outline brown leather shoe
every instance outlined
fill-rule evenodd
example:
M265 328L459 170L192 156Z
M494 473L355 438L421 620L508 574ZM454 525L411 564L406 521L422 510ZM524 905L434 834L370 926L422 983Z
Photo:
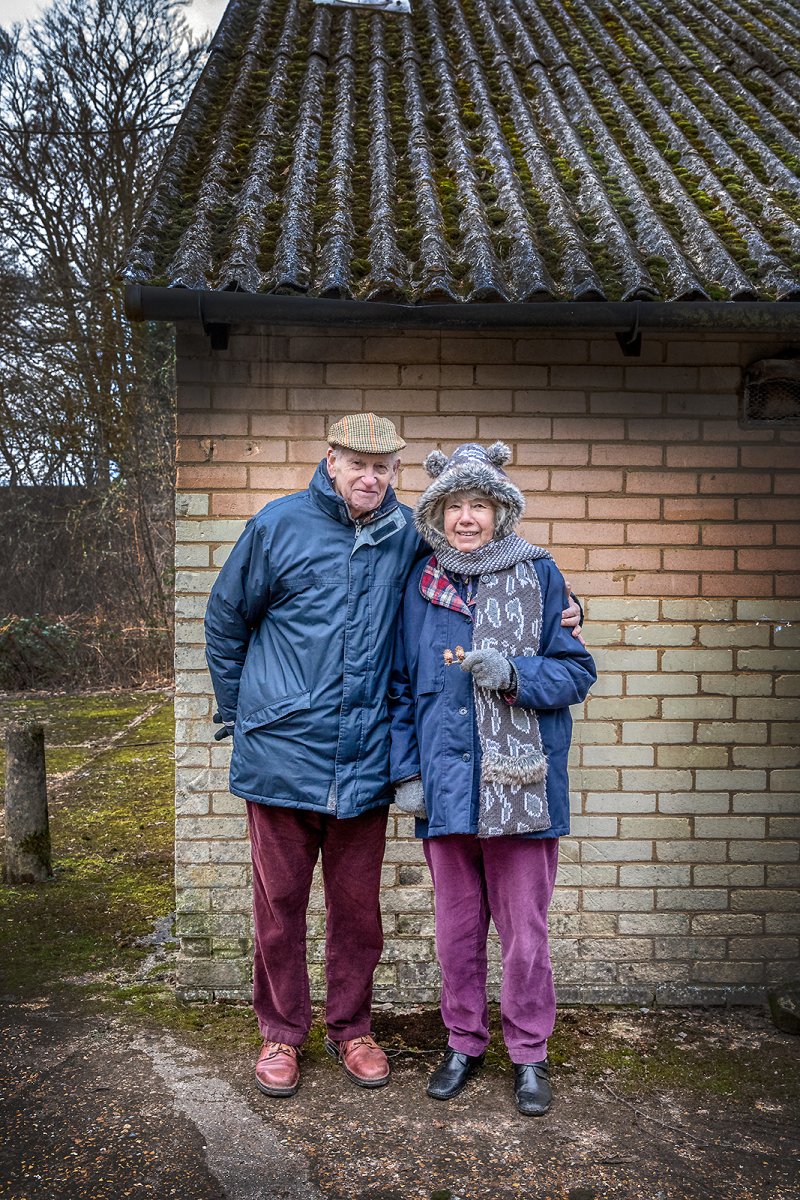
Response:
M299 1089L300 1075L298 1063L298 1047L272 1041L268 1041L263 1044L255 1069L256 1085L262 1093L275 1097L287 1097L293 1095Z
M357 1085L368 1088L376 1088L382 1086L388 1082L390 1071L387 1057L370 1035L364 1035L357 1038L338 1042L326 1037L325 1047L327 1052L341 1063L346 1074Z

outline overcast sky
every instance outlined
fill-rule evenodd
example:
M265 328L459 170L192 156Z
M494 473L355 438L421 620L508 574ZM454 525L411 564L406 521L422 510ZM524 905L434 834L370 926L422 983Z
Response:
M215 31L228 0L191 0L186 9L187 19L194 31L199 34L207 30ZM34 16L46 5L39 0L0 0L0 25L8 27L15 22L22 23Z

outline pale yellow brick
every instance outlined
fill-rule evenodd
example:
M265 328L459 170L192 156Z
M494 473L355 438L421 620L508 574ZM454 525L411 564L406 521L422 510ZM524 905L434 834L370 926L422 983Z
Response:
M713 718L722 719L733 716L734 704L733 699L726 697L684 697L677 699L667 697L663 700L662 707L663 717L668 720L673 718L696 719Z
M607 792L617 790L619 783L618 773L615 769L607 768L579 768L573 774L573 786L582 791L603 791Z
M205 639L203 622L198 620L192 621L178 621L175 625L175 637L177 643L184 644L204 644Z
M673 913L651 913L620 913L618 919L619 933L625 935L688 935L690 927L689 915Z
M728 908L728 891L724 889L703 889L695 887L687 889L675 888L662 888L657 890L656 899L656 907L660 910L681 910L691 913L698 911L713 910L724 910Z
M764 979L764 967L762 963L701 961L695 963L692 969L692 978L701 982L710 982L730 984L759 983Z
M648 647L662 647L691 646L695 640L695 631L692 625L646 625L644 626L629 626L625 628L625 643L631 645L638 645Z
M663 959L685 959L696 960L700 958L724 958L726 953L726 941L725 937L691 936L678 937L670 936L660 936L655 938L654 951L656 958Z
M627 813L656 812L656 799L655 794L634 793L626 791L616 791L611 793L591 792L586 796L585 807L586 812Z
M176 545L174 559L176 568L208 567L210 563L210 554L208 546L202 545Z
M752 886L759 887L765 884L765 866L755 864L735 864L725 863L711 865L701 864L694 867L693 882L698 886L740 886L747 887Z
M199 696L176 696L174 703L175 718L206 718L210 712L210 698Z
M650 861L653 856L653 842L649 840L620 839L593 841L589 839L583 840L580 844L581 858L585 861L609 861L613 862L622 861Z
M592 652L600 674L611 671L618 672L639 672L643 673L655 671L658 665L658 656L656 650L636 647L624 648L604 647Z
M697 676L688 674L632 674L627 677L626 686L629 695L676 696L688 697L698 692L699 684Z
M175 538L178 543L206 543L226 542L233 543L238 539L246 523L242 520L227 520L215 519L213 520L176 520Z
M174 757L176 765L182 768L206 768L210 766L210 751L208 745L184 745L175 748Z
M753 649L742 649L737 651L737 665L740 670L767 671L800 671L800 649L783 649L775 650Z
M728 723L699 723L697 730L697 741L702 744L719 744L727 746L739 743L763 744L767 741L768 726L764 723L739 721Z
M662 791L671 793L691 789L693 785L691 770L675 770L623 768L621 773L623 788L638 791Z
M734 766L748 768L791 767L797 763L797 749L793 746L777 746L773 745L755 746L741 746L733 745L732 750L732 760Z
M242 799L227 792L216 792L211 794L211 811L216 815L233 815L244 816L246 813L246 802Z
M699 639L702 645L710 647L745 647L768 646L770 639L770 628L765 625L747 624L745 625L701 625L699 629Z
M582 759L584 767L601 766L651 766L654 762L654 750L650 745L584 745Z
M756 960L761 959L797 959L798 949L798 938L786 937L762 937L757 938L739 937L731 938L729 944L729 954L732 959Z
M208 514L209 498L207 493L197 493L181 492L175 496L175 513L177 517L205 516Z
M769 840L747 841L749 840L731 841L729 845L729 857L732 861L797 862L800 858L800 845L796 839L791 839L783 841L771 838Z
M730 809L730 797L728 793L699 793L691 792L669 794L665 793L660 794L658 798L658 806L660 812L671 814L684 813L727 813Z
M662 614L665 619L677 621L698 621L702 622L719 621L732 621L734 616L734 604L733 600L715 599L697 599L663 599L662 604Z
M720 913L702 913L691 916L691 927L693 933L717 936L760 934L763 927L763 918L757 915Z
M615 723L611 721L599 721L577 720L573 726L573 745L614 745L617 741L617 732Z
M176 593L193 593L198 595L207 596L216 578L216 571L176 571L175 584ZM182 615L197 615L194 613Z
M641 622L657 622L659 618L659 603L657 599L636 597L620 597L616 598L598 597L589 597L586 604L587 616L591 621L619 621L624 623Z
M625 938L584 939L581 946L581 957L588 959L597 959L604 961L636 960L641 961L651 958L653 951L653 942L649 939L629 936Z
M207 604L207 595L182 594L176 579L175 615L177 619L192 619L204 617ZM215 573L210 575L211 580L215 577Z
M650 697L640 697L620 696L608 699L591 696L587 703L587 714L591 719L602 720L633 720L651 718L657 715L659 704L657 699Z
M620 624L592 622L591 627L590 639L593 648L600 646L609 646L620 645L623 640L623 628Z
M728 649L690 649L686 650L663 650L661 661L661 670L669 672L704 672L708 671L723 672L731 669L733 664L733 652Z
M792 792L796 793L800 791L800 770L796 769L792 770L779 769L775 769L770 772L770 789L774 792ZM800 810L800 800L797 806Z
M730 907L733 912L777 912L781 911L792 912L797 912L798 898L796 892L792 889L785 889L768 888L764 890L756 889L733 889L730 893Z
M769 817L769 836L776 838L800 838L800 816L788 817L779 817Z
M622 729L622 740L626 743L643 743L647 744L662 743L676 743L682 745L690 743L694 736L694 725L687 721L662 721L658 722L644 721L624 721Z
M758 790L766 786L766 771L752 771L741 769L731 769L729 770L697 770L696 775L696 785L698 790L718 791L727 790L735 791L744 790Z
M619 867L619 882L622 887L675 887L688 887L691 879L691 868L687 865L678 865L662 863L646 863L642 864L626 864Z
M212 691L207 671L188 671L182 670L176 673L175 682L176 693L184 695L204 695Z
M601 671L597 680L592 686L590 695L593 699L599 697L612 697L617 698L621 696L623 690L624 678L621 674L615 674L609 671Z
M800 725L792 721L782 722L776 721L771 730L771 738L773 743L779 745L786 745L797 746L800 741Z
M766 914L764 919L766 932L771 934L790 933L800 933L800 911L792 913Z
M731 672L723 675L711 673L701 675L701 691L705 693L735 696L772 696L774 681L773 676L768 674L748 674Z
M176 669L180 670L197 671L205 670L206 666L205 651L203 646L189 645L177 645L174 654L174 661Z
M779 792L770 790L763 792L751 792L735 793L732 797L732 807L734 812L742 812L763 813L775 815L788 815L797 814L800 801L795 791Z
M551 910L557 912L561 912L565 911L570 912L574 911L578 908L580 893L577 889L568 888L558 888L554 891L551 903Z
M693 768L720 768L728 766L728 747L719 746L680 745L659 746L657 752L657 764L659 768L674 768L678 767Z
M775 681L775 695L782 697L795 697L800 695L800 673L793 675L788 675L778 676Z
M593 814L575 816L571 819L572 835L579 838L613 838L617 836L617 818Z
M789 622L800 622L800 601L782 600L768 600L737 600L737 616L739 620L752 621L758 621L778 624L783 626Z
M208 793L198 793L194 794L178 792L175 798L175 811L177 816L201 816L210 812L210 798Z
M556 883L561 886L576 887L614 885L617 880L617 867L611 864L579 864L561 863L558 869Z
M651 911L654 907L652 891L644 888L621 889L616 887L612 889L585 890L583 894L583 905L586 910L593 911Z
M620 818L620 836L640 839L649 838L660 838L673 839L688 838L692 835L690 821L685 818L658 815L653 817L640 817L636 816Z
M723 862L727 859L728 844L726 840L712 841L708 839L700 841L690 840L674 842L670 841L658 840L655 844L657 858L661 861L692 862Z
M773 629L773 643L776 647L787 646L800 646L800 623L794 624L776 625Z
M710 816L698 815L695 819L695 837L700 838L715 838L734 839L741 838L754 839L765 836L766 825L765 818L760 816L731 815L727 816Z

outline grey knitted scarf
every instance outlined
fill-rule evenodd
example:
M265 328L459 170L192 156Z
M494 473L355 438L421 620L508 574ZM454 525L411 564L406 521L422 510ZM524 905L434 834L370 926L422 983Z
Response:
M478 837L489 837L540 832L552 826L546 799L547 764L535 711L508 704L498 692L474 686L477 724L482 758ZM549 552L512 534L465 554L449 548L435 553L438 562L444 571L479 576L474 613L473 649L495 648L509 658L538 654L541 634L542 596L533 561L552 557Z

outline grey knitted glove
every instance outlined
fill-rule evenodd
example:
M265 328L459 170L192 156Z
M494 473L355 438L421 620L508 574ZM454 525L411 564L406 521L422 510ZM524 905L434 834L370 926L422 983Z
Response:
M423 788L421 779L415 778L401 782L395 786L394 801L397 807L404 813L423 819L427 816L424 800Z
M507 691L511 686L513 676L512 671L512 665L509 659L497 650L490 648L468 652L461 663L462 670L471 672L476 683L479 687L496 690Z

